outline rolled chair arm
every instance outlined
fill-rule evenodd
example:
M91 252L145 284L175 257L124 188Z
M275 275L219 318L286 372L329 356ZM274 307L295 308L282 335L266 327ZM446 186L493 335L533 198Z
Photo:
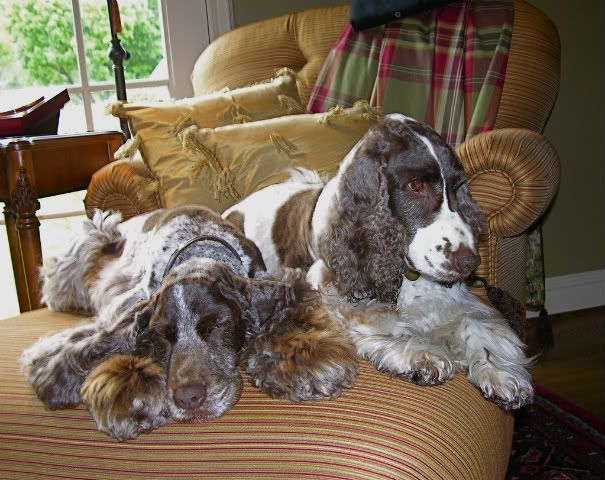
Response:
M95 209L120 211L125 219L156 209L161 207L159 192L159 182L150 172L142 160L125 158L111 163L97 171L93 176L88 189L85 201L88 217L92 216L92 211Z
M525 305L526 286L527 230L536 222L549 206L556 192L559 182L560 168L558 155L546 138L530 129L496 129L477 135L460 145L457 150L469 179L471 194L487 216L488 228L480 237L478 246L482 261L475 273L484 278L492 285L504 289ZM478 289L476 294L485 295L485 290Z
M550 204L557 190L560 177L560 167L558 154L548 140L543 136L531 130L510 128L495 130L477 135L460 145L457 150L469 179L470 189L473 197L487 216L489 227L489 234L501 237L511 237L522 234L544 213Z

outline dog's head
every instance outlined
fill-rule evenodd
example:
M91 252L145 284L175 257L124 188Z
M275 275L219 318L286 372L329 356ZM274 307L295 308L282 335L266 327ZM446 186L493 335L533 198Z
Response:
M162 286L149 301L141 305L133 318L140 332L137 342L137 353L142 356L159 357L167 373L168 401L173 419L198 420L216 418L227 412L238 400L242 384L239 368L239 353L245 341L266 323L280 320L287 309L308 300L309 289L298 289L295 281L248 278L235 273L221 262L208 259L193 259L174 268L166 278Z
M438 282L450 283L465 279L480 263L477 247L477 236L485 225L484 217L471 197L463 167L450 146L430 127L400 114L390 114L369 131L344 160L339 173L339 200L347 215L353 215L353 208L360 211L354 214L366 219L360 224L369 225L382 217L380 228L385 232L378 236L378 246L382 235L389 240L379 247L381 255L389 257L390 266L386 271L391 283L407 270L416 271Z
M236 275L217 261L196 259L175 267L149 301L142 305L134 317L140 332L137 339L137 353L142 356L151 356L159 359L166 370L167 401L173 418L188 420L202 420L216 418L227 412L236 402L239 397L242 381L239 371L239 352L244 342L245 327L240 304L222 294L219 287L223 275Z

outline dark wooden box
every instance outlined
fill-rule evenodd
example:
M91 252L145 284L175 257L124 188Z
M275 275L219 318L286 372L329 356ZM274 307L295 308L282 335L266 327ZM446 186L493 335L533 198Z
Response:
M51 96L41 97L27 104L17 108L0 113L0 138L20 136L53 135L57 133L60 111L70 98L68 92L64 89Z

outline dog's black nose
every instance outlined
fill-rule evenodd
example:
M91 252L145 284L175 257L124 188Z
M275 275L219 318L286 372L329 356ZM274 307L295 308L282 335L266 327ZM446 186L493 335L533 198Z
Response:
M177 388L174 393L175 404L180 408L191 410L200 407L204 401L206 396L206 389L204 385L198 384L191 384Z
M479 255L475 254L472 250L467 247L461 247L453 254L454 260L454 267L456 271L465 276L469 275L473 271L479 266L481 260Z

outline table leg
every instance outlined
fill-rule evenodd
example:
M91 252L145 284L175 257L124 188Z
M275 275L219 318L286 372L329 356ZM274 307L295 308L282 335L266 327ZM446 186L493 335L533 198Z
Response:
M16 253L16 261L13 256L13 264L20 261L21 267L16 270L16 274L22 276L17 286L20 309L22 312L43 307L40 299L41 291L38 270L42 263L42 255L39 229L40 223L35 213L40 207L35 188L35 180L31 158L31 152L23 145L16 145L15 151L9 153L9 178L12 183L9 187L10 193L10 210L14 215L14 223L13 232L16 231L16 246L14 235L11 246L11 254ZM9 234L9 242L11 239L13 234Z
M20 311L28 311L30 305L26 279L21 256L21 252L16 224L16 215L9 202L5 202L4 215L10 255L12 264Z

